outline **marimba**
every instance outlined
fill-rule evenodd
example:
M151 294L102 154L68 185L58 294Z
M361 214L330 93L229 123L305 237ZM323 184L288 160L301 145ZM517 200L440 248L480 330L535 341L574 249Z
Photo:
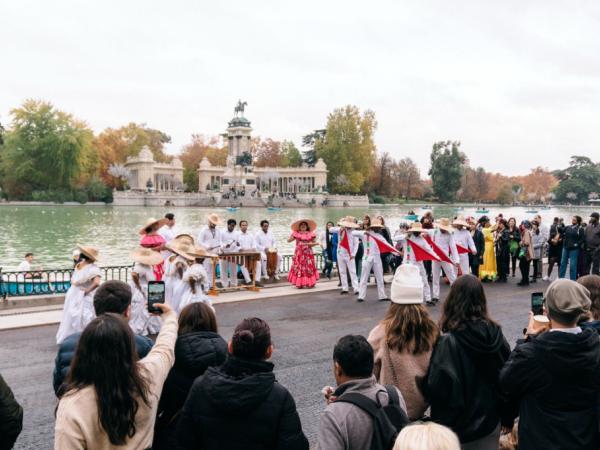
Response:
M245 289L253 291L257 291L261 290L255 285L255 275L256 263L261 261L261 252L237 252L233 253L223 253L215 257L211 257L212 265L212 287L207 293L214 296L218 295L220 289L217 289L216 284L216 264L221 260L223 260L234 263L237 265L244 265L248 271L251 279L251 284L238 287L238 289ZM237 269L235 275L237 278Z

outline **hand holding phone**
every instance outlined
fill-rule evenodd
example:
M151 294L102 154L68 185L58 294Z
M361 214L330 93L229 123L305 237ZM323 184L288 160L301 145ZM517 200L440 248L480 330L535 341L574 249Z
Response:
M148 312L156 314L162 314L163 310L155 306L155 304L165 304L165 285L163 281L149 281L148 284Z

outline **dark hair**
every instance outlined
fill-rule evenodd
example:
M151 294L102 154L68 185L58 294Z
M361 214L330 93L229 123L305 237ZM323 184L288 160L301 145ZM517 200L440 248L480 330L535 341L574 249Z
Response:
M444 303L442 313L439 322L439 326L442 332L449 332L464 329L466 321L481 320L496 325L496 324L488 315L487 306L487 302L483 285L479 279L473 275L469 274L458 277L452 285Z
M408 305L392 303L381 323L384 328L388 347L399 352L406 351L416 355L427 352L431 350L439 335L439 331L438 327L430 317L426 309L423 305L409 304Z
M262 227L265 223L268 224L269 224L269 221L264 219L260 221L260 227Z
M307 230L310 230L310 228L307 222L305 221L301 221L303 222L300 222L298 226L298 230L300 230L300 229L303 224L305 225Z
M91 386L95 389L99 422L102 428L107 434L112 445L122 445L136 433L136 417L140 400L149 406L149 390L148 381L143 377L137 362L138 358L132 331L123 317L116 314L109 313L101 315L92 321L84 330L79 339L66 381L66 387L60 398L71 392Z
M203 302L195 302L186 306L180 313L178 322L179 324L178 334L179 336L190 333L202 331L209 331L217 333L218 331L216 317L211 307Z
M503 225L504 227L508 228L508 222L504 219L502 218L497 222Z
M113 313L123 315L131 303L132 297L132 292L130 286L124 282L116 280L111 280L105 282L98 287L93 298L94 309L97 316L107 313Z
M259 318L246 318L236 326L231 342L233 355L240 358L252 360L264 360L268 349L271 345L271 337L269 325L263 320Z
M78 261L80 262L84 261L93 262L93 259L83 253L80 253Z
M34 254L30 252L29 252L25 254L25 258L29 257L30 256L34 256Z
M371 376L373 372L374 360L374 355L372 347L364 336L358 335L346 335L339 340L334 348L333 355L333 359L342 369L346 376L356 378L366 378Z
M511 220L512 221L514 222L514 227L517 228L517 222L515 217L510 217L507 222L509 225Z
M236 225L237 223L235 219L232 218L227 220L227 225L232 225L230 224Z
M150 227L145 228L144 232L147 234L151 233L152 232L154 228L153 226L148 226Z
M248 221L246 220L240 220L239 224L240 226L244 223L248 224Z
M572 216L576 219L578 225L581 225L582 221L582 220L581 216L575 215L576 216Z
M173 213L166 213L164 217L170 221L174 220L175 217Z
M577 282L587 288L590 293L591 305L590 311L592 316L590 319L596 320L600 320L600 276L592 274L580 277Z
M479 224L483 224L491 222L490 221L489 217L484 215L485 216L480 217L480 219L478 221Z

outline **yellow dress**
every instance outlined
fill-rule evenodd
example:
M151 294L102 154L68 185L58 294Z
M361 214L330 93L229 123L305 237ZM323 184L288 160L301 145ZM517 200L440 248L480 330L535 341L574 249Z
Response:
M489 227L487 228L483 228L482 232L484 236L485 248L484 246L483 265L479 269L479 278L482 279L488 278L489 279L495 279L497 276L497 268L495 252L494 247L494 241L493 230Z

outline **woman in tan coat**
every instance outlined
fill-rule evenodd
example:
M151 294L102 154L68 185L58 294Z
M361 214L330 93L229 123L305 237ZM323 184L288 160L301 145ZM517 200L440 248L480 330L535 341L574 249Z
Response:
M521 286L529 286L529 275L531 262L534 257L534 253L533 246L531 229L532 227L529 221L526 220L522 222L521 237L519 255L519 266L522 278L518 285Z
M417 267L410 264L404 264L397 269L391 287L391 304L384 318L369 334L368 340L373 348L375 361L374 372L378 382L382 384L392 384L400 390L406 402L409 419L413 421L422 417L428 406L419 388L421 380L426 376L433 347L439 335L438 327L432 320L423 304L423 289L422 280Z

